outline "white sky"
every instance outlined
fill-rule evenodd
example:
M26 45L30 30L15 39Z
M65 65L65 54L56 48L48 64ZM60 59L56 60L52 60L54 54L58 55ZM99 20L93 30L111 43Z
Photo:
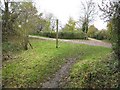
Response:
M46 13L53 13L53 15L59 19L63 26L68 21L69 17L71 17L75 20L78 20L80 15L80 11L81 1L84 1L82 0L34 0L35 3L36 1L36 5L37 7L39 12ZM95 20L93 23L95 26L96 27L100 30L106 28L106 23L104 23L104 21L100 19L99 15L96 15ZM94 0L98 3L101 3L101 0ZM98 10L100 9L95 8Z

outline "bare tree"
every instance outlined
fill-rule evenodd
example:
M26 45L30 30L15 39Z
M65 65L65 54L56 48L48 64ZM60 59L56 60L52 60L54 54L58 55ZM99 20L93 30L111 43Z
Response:
M82 9L81 15L79 21L80 23L81 21L82 27L83 32L87 33L88 29L89 23L94 20L94 17L97 12L96 13L96 8L94 7L96 7L94 2L92 1L94 0L87 0L89 1L84 1L84 3L82 2L81 1L82 7L81 11Z
M51 13L47 13L45 17L46 20L48 21L49 25L48 25L53 32L55 30L56 22L56 17Z

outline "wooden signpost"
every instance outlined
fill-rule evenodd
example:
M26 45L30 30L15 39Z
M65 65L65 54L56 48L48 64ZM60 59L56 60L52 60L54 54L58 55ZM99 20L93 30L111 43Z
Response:
M56 21L56 48L58 48L58 18Z

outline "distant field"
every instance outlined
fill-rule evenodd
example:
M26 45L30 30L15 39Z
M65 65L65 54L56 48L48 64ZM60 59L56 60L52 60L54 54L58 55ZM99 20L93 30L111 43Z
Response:
M16 55L17 58L13 60L10 60L3 62L2 76L3 78L3 86L6 87L41 87L42 83L50 77L53 77L55 72L66 62L67 58L73 57L71 58L73 58L77 56L80 56L78 63L76 63L73 67L71 71L71 75L75 76L75 72L78 76L78 72L76 72L82 69L80 68L84 65L84 69L88 68L87 64L85 67L85 63L91 62L92 63L93 63L100 60L105 57L112 51L110 50L112 49L98 46L93 46L76 44L60 42L59 45L60 46L57 50L55 47L55 42L53 41L47 41L36 39L31 39L31 44L33 45L34 49L28 49L30 50L20 52L18 55ZM89 66L89 67L93 67L91 66ZM69 84L70 86L72 85L70 84ZM74 82L73 80L72 82ZM80 65L82 66L79 66Z

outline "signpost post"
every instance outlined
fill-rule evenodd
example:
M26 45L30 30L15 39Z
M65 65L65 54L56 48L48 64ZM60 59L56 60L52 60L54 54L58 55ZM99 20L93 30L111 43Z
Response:
M58 18L56 21L56 48L58 48Z

